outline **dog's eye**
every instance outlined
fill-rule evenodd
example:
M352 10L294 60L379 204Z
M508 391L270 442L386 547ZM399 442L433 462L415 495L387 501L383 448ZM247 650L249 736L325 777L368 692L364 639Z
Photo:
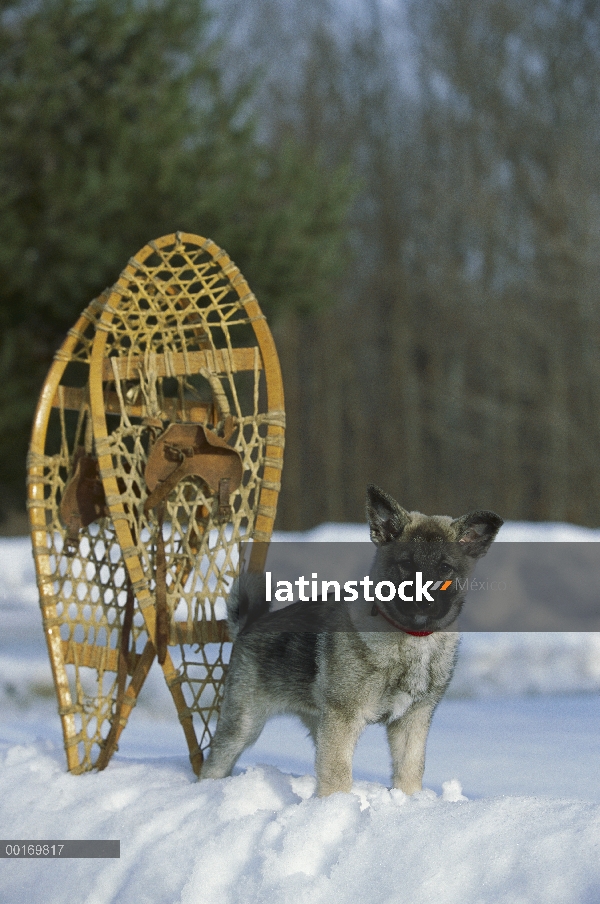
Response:
M448 563L444 563L439 564L439 569L442 573L446 574L452 571L452 566Z
M411 560L409 559L402 559L397 561L397 565L400 569L407 570L405 569L410 569L411 565Z

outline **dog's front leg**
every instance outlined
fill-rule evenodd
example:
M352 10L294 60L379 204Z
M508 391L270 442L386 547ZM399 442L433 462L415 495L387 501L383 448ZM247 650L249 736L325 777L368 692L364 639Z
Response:
M422 780L425 762L425 751L427 738L432 715L435 707L430 704L413 705L401 718L388 725L387 732L392 757L393 769L393 787L401 790L410 795L422 789Z
M320 719L316 735L316 760L317 794L321 797L338 792L350 792L352 787L352 763L355 746L364 725L345 716L338 712L330 711Z

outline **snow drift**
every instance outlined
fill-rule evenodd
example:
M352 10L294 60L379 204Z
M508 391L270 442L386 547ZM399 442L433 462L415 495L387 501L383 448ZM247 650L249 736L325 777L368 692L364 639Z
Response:
M600 700L595 692L600 686L600 637L596 635L465 635L450 697L440 704L430 734L424 791L410 798L388 787L389 765L384 734L378 727L366 730L356 750L353 793L315 799L311 744L297 723L284 719L270 723L255 747L244 754L233 778L197 784L190 770L181 731L158 669L154 670L122 738L120 750L104 773L73 776L67 773L41 626L28 540L0 540L0 833L3 839L118 838L122 842L119 860L0 860L0 902L98 904L252 904L261 902L394 902L591 904L599 899L600 788L597 777L600 754ZM559 525L505 525L499 539L600 540L600 532ZM302 539L367 539L364 526L323 525Z

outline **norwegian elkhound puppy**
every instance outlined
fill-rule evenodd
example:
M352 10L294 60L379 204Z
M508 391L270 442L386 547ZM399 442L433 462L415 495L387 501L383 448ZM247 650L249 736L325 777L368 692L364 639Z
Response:
M351 790L353 755L357 739L367 724L385 723L392 755L394 787L410 795L421 789L426 741L432 714L450 682L455 662L459 634L445 631L454 623L464 602L461 590L477 559L486 554L503 521L493 512L479 510L456 519L405 511L392 497L373 485L367 490L367 517L376 551L369 575L374 585L383 580L399 588L392 601L383 602L373 597L369 586L357 601L298 604L269 614L263 575L248 574L235 584L227 604L233 646L219 722L201 779L227 777L243 751L257 740L267 719L276 714L296 713L308 728L316 745L317 792L320 796ZM268 614L240 629L240 613L257 607ZM306 621L306 607L319 606ZM300 614L289 611L302 607Z

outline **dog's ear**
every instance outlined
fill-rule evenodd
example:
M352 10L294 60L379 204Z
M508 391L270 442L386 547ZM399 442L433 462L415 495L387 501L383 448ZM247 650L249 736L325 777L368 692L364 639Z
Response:
M498 515L490 511L480 511L467 514L453 521L452 525L456 532L456 539L464 548L465 553L472 558L480 558L486 554L498 531L504 522Z
M370 485L367 489L367 500L366 507L371 539L375 545L380 545L399 538L410 521L410 516L392 497L376 486Z

